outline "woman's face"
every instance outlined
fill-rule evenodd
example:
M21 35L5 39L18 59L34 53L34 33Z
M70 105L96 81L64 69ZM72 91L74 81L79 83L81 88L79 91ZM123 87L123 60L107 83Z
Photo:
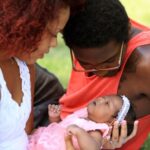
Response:
M39 42L36 50L32 51L29 53L27 52L16 54L17 55L15 56L24 61L28 64L33 64L38 60L36 59L43 58L44 56L44 54L49 52L50 48L56 47L57 45L57 34L62 31L68 20L70 15L70 11L69 7L64 8L60 9L58 16L58 18L48 23L44 32L43 33L42 38L41 36L41 41Z
M114 118L117 114L121 108L122 106L122 101L120 97L119 96L111 95L110 96L106 96L97 98L90 103L89 104L87 108L88 112L88 118L93 121L99 123L111 123L114 119Z

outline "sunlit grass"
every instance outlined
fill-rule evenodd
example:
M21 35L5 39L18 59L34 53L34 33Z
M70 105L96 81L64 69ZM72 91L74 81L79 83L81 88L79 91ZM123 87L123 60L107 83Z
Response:
M57 76L64 87L66 88L70 74L71 68L71 63L69 55L69 49L65 45L63 40L59 34L58 46L57 47L50 50L50 53L45 56L44 59L39 60L38 63L42 66L43 66L53 73Z
M120 0L125 7L127 12L129 16L137 21L146 25L150 26L150 0Z

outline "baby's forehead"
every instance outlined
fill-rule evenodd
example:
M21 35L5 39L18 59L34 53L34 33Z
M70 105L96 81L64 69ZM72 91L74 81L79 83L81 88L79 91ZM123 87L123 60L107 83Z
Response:
M104 97L107 98L109 100L111 100L122 104L123 102L122 97L118 95L111 95Z
M110 100L115 100L122 101L122 100L121 96L117 95L105 95L107 96L102 96L101 98L107 99ZM99 97L99 98L100 98L100 97Z
M101 100L103 99L108 100L117 101L122 103L123 101L121 96L117 95L108 95L104 96L100 96L94 99L95 100Z
M120 108L122 106L123 102L122 97L118 95L108 95L106 96L98 97L97 100L104 99L110 101L111 101L111 104L112 102L114 106L118 108Z

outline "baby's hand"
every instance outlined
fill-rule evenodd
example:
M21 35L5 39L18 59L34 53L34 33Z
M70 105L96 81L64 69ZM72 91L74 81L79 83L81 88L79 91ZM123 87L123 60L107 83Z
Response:
M48 106L48 110L49 120L51 123L54 122L59 122L61 120L60 117L60 105L51 104L53 105L49 104Z
M72 124L74 125L69 125L67 128L67 130L68 134L75 135L77 135L81 133L81 131L85 130L81 128L76 125Z

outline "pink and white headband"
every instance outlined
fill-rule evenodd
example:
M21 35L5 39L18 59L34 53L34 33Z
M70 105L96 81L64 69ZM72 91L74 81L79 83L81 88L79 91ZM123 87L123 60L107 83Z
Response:
M117 118L116 118L119 123L121 123L125 118L128 112L130 107L130 103L129 99L125 96L123 96L125 95L121 96L123 103L123 104L117 116Z

